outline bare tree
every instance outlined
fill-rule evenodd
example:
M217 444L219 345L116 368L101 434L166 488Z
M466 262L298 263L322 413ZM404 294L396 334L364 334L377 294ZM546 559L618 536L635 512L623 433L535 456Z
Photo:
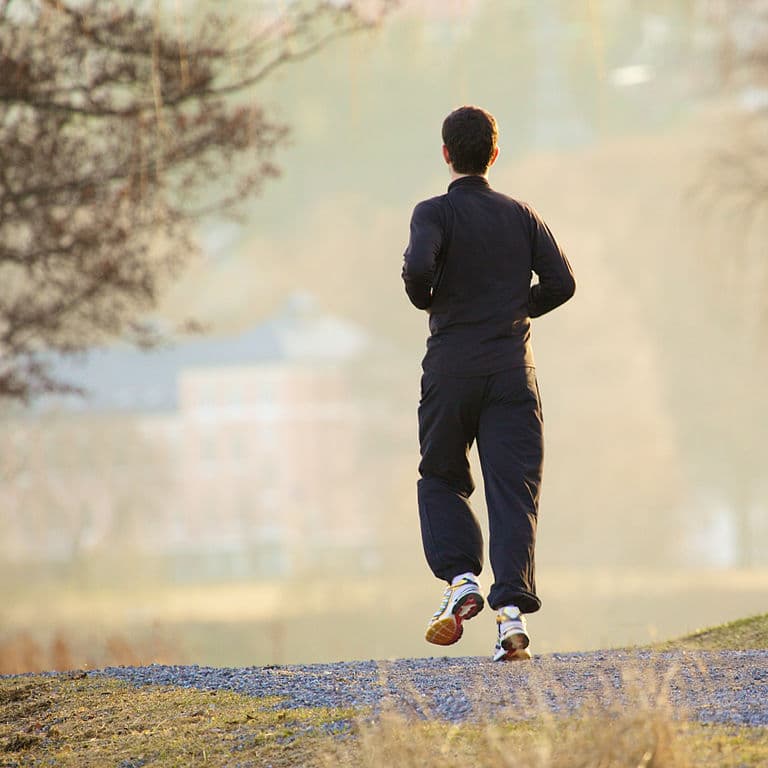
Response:
M237 212L239 205L279 172L274 159L289 130L254 100L253 88L279 67L308 57L334 39L373 26L397 0L377 0L362 7L352 2L305 0L285 4L285 9L253 27L216 10L194 24L188 19L169 20L143 6L114 0L0 0L0 397L25 401L44 392L77 390L71 384L55 379L50 370L50 353L72 354L118 337L139 344L156 343L156 333L142 317L155 306L162 287L177 272L193 249L189 223L203 216Z
M695 260L675 264L671 271L678 290L674 304L675 317L669 317L664 334L677 334L676 358L669 361L680 424L698 487L710 498L722 500L729 512L737 564L744 566L757 565L761 551L757 513L766 509L764 474L766 405L764 395L768 371L765 343L768 328L768 252L764 246L768 227L768 5L762 0L743 0L737 4L720 0L700 4L698 20L703 26L707 57L716 64L710 95L717 97L717 120L708 124L711 130L701 168L693 181L690 227L696 238ZM680 311L680 307L701 308L695 313Z
M744 241L736 246L744 253L756 252L764 258L765 248L752 250L750 240L768 221L768 5L762 0L743 0L739 5L723 2L707 4L704 19L713 29L714 51L718 65L718 87L727 107L728 127L726 139L714 154L700 185L706 202L712 204L713 210L728 219L737 216L743 226ZM760 264L757 271L764 270L766 265ZM715 224L721 219L715 215Z

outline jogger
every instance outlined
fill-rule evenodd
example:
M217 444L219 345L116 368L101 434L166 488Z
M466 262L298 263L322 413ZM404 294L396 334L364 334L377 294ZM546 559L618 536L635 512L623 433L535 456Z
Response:
M418 502L424 552L434 575L448 583L440 606L430 621L425 636L429 642L444 645L456 642L463 634L462 623L476 616L485 606L478 581L483 565L482 532L469 504L474 488L467 453L476 440L484 479L489 520L490 558L495 580L487 601L496 610L497 636L494 661L531 658L524 614L537 611L542 605L536 593L534 557L543 453L542 412L530 339L531 320L557 307L572 297L576 285L568 262L545 223L531 207L492 189L485 175L498 156L496 121L490 114L476 107L460 107L443 121L443 155L452 176L447 193L421 202L414 208L402 275L411 303L428 312L430 333L423 368L418 416L421 457Z

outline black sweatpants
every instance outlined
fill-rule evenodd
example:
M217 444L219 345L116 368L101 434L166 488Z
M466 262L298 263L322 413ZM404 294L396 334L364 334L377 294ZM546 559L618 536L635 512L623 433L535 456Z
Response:
M428 563L436 577L450 582L454 576L466 572L480 574L483 563L483 542L480 527L468 500L475 488L467 453L476 439L483 474L489 520L489 553L495 580L487 601L494 610L506 605L517 605L524 614L537 611L541 604L535 589L534 552L543 456L542 416L539 392L534 367L520 367L486 376L460 378L425 370L423 375L418 413L421 460L419 467L418 500L423 546Z

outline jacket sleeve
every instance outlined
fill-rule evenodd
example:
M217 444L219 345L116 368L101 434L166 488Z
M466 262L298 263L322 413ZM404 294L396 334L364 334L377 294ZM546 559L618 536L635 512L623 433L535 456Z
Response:
M410 239L404 254L402 273L406 293L413 305L420 309L428 309L432 300L431 290L437 261L443 242L443 225L440 210L433 199L418 203L413 212L410 227Z
M564 253L558 245L548 227L532 208L525 207L530 218L532 255L532 270L538 277L538 281L530 287L528 305L530 317L538 317L554 309L564 303L575 294L575 279L570 265Z

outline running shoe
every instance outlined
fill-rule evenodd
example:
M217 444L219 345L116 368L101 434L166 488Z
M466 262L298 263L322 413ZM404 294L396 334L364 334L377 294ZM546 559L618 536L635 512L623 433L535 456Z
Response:
M493 661L509 661L530 660L532 656L529 648L530 642L525 619L517 607L513 606L506 606L498 611L496 619L498 631L497 640L493 655Z
M464 578L455 585L446 587L441 605L430 621L425 634L425 638L428 642L439 645L450 645L458 641L463 633L462 623L478 614L484 608L484 600L477 582Z

